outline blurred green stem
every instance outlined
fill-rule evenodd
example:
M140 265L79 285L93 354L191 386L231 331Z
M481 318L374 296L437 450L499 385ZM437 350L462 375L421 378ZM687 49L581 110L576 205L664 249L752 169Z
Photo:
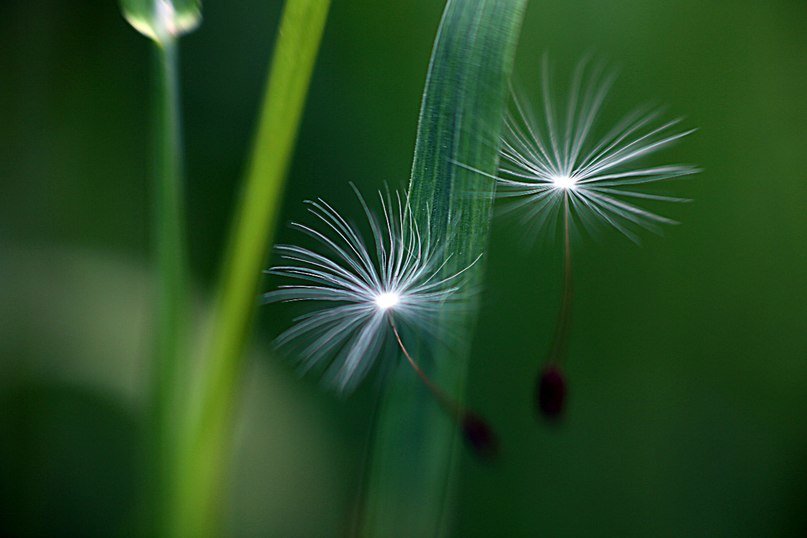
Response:
M155 44L155 173L154 238L157 272L155 327L153 414L154 440L155 498L158 508L158 521L163 517L164 495L172 479L170 473L171 448L174 444L176 414L180 403L180 391L183 384L182 363L185 359L186 315L186 264L183 196L182 157L180 126L177 47L175 39L167 39L160 44Z
M202 353L201 376L193 394L188 416L184 417L177 461L176 505L172 512L173 523L170 532L173 536L193 537L219 534L228 485L225 479L234 412L245 362L244 356L256 307L261 273L272 237L287 170L294 145L310 80L329 8L329 0L289 0L284 8L259 124L245 186L235 218L218 288L216 302L208 332L210 336Z

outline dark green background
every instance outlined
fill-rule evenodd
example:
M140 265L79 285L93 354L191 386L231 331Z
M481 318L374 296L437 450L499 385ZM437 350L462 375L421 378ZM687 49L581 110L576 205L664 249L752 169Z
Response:
M646 235L640 248L614 233L575 242L576 308L568 374L571 389L567 420L557 428L535 423L530 403L532 378L547 345L559 299L561 251L547 241L527 249L518 229L505 219L495 220L469 386L471 402L498 427L504 452L496 465L481 465L463 456L456 536L800 536L807 533L807 105L807 7L802 1L533 1L529 5L516 68L526 87L535 87L540 56L546 50L564 71L590 51L620 68L606 119L647 101L665 103L699 132L653 161L699 163L705 172L670 187L695 203L663 209L684 224L667 230L664 238ZM149 250L149 46L122 21L114 2L5 1L0 12L0 534L105 534L134 524L138 440L145 395ZM366 191L383 185L404 186L409 174L419 102L441 1L336 1L332 8L289 179L283 221L303 216L302 199L320 195L340 207L355 207L345 183L352 180ZM351 526L372 404L373 383L345 401L323 393L313 379L298 380L289 364L270 354L269 336L289 321L286 310L262 309L253 367L249 374L229 503L234 535L341 535ZM182 41L182 65L192 263L202 316L248 148L280 9L280 1L208 1L202 28ZM283 226L281 240L295 237Z

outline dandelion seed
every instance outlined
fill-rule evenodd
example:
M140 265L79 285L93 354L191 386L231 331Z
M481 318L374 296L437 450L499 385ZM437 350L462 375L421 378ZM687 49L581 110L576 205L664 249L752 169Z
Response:
M462 419L462 428L466 441L478 455L485 459L490 460L494 459L498 456L499 448L498 438L484 419L472 412L467 412Z
M538 384L536 392L536 406L544 416L550 419L559 419L563 412L566 396L566 379L560 366L555 364L548 364L541 372L538 379Z
M561 366L566 357L571 323L572 292L572 274L570 228L574 222L588 229L599 224L610 226L637 243L640 228L659 233L661 224L674 224L674 221L636 205L633 201L686 202L684 198L647 193L637 188L693 174L700 170L687 164L647 165L638 162L688 135L695 130L677 130L680 119L660 122L661 110L640 110L627 115L603 136L595 138L594 133L598 117L615 77L600 64L589 68L589 61L580 62L573 74L564 113L560 113L551 96L549 69L544 59L542 78L542 121L536 120L536 114L522 98L514 94L514 111L506 117L501 153L501 164L497 177L475 170L497 180L499 196L510 201L507 211L523 211L522 222L533 235L562 222L564 243L563 294L555 331L546 362L536 379L535 407L547 418L557 418L563 410L566 392L566 382Z
M357 228L322 199L308 201L310 213L319 221L320 228L296 223L292 226L312 237L319 245L318 251L288 244L276 247L285 264L271 268L268 273L296 280L296 284L284 285L264 295L264 302L291 301L310 301L321 304L318 308L297 318L294 325L277 337L280 344L297 343L301 348L302 369L323 368L327 382L343 393L354 389L366 376L378 358L387 337L392 335L405 359L442 407L461 428L470 446L479 452L491 453L494 444L492 431L482 437L483 423L433 383L412 357L404 343L399 326L404 326L412 333L434 338L433 331L447 311L461 306L465 297L465 274L472 264L455 272L447 270L453 255L439 242L431 239L428 225L422 231L415 220L408 200L398 194L379 194L382 211L379 219L354 187L369 224L371 237L368 243Z

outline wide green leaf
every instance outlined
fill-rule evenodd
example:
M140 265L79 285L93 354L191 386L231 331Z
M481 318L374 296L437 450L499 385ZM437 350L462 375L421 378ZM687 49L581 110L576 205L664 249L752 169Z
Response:
M486 248L495 183L470 168L493 174L497 169L499 137L516 44L526 0L448 0L434 45L422 101L410 187L411 201L417 220L430 227L432 236L448 242L452 254L450 271L469 265ZM440 409L410 370L404 366L395 373L382 406L373 452L363 527L365 534L376 536L430 536L445 533L450 525L458 440L457 427ZM472 332L477 307L473 305L459 321L460 338L452 339L455 343L424 366L435 381L462 401ZM476 263L471 270L473 285L481 281L484 263Z

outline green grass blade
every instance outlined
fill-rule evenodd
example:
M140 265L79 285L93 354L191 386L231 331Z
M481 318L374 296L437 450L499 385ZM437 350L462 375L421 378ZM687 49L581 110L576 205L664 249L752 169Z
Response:
M498 142L517 39L527 0L448 0L434 46L422 102L410 188L412 205L420 223L430 223L432 235L451 241L454 267L465 267L486 247L495 184L488 177L470 171L468 167L494 174L498 163ZM372 457L363 533L370 536L432 536L445 533L449 527L458 444L457 430L408 368L402 365L395 374L381 411ZM469 345L462 348L452 347L427 366L433 379L463 400ZM476 315L473 307L462 322L460 342L468 342ZM472 278L479 283L484 263L474 265Z
M284 180L293 149L330 2L326 0L288 0L284 8L260 121L245 186L235 218L229 247L224 259L222 274L203 358L201 381L195 394L178 458L179 478L173 536L218 535L224 490L228 450L234 410L244 363L244 354L257 304L258 288L282 195Z

